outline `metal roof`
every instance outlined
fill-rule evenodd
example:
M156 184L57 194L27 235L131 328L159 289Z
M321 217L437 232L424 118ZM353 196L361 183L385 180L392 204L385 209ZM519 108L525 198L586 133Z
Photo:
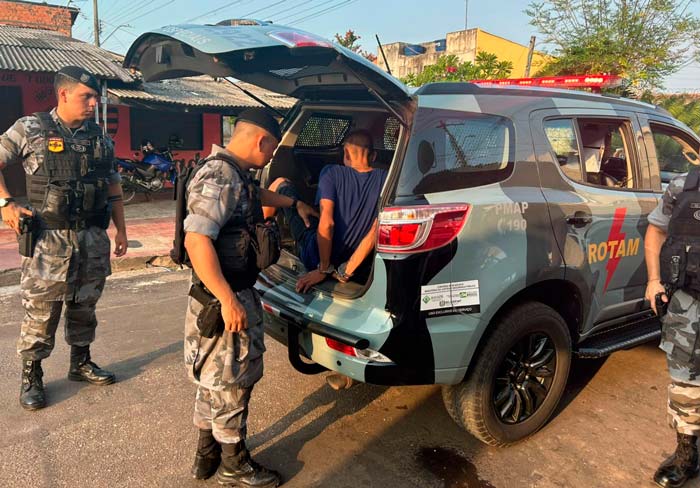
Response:
M217 79L205 75L199 76L142 83L138 88L108 88L109 94L123 102L134 101L173 104L194 107L213 107L218 109L255 107L259 105L256 101L225 80ZM287 109L292 107L297 100L291 97L271 92L243 82L235 82L276 109Z
M112 53L89 44L54 31L42 30L0 25L0 70L43 72L54 73L64 66L71 65L78 65L88 70L99 78L111 80L119 80L126 83L136 82L137 78L128 70L122 67L118 57Z

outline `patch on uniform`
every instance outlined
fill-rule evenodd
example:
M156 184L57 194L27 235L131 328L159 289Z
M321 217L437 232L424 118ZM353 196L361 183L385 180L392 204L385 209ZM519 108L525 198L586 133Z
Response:
M203 183L203 187L201 193L203 197L214 199L219 199L223 187L208 183Z
M86 82L90 81L90 76L86 74L82 74L80 77L80 81L83 83L88 83Z
M62 138L51 137L53 138L48 138L48 150L51 152L62 152L64 149L64 142Z
M700 222L700 210L696 210L693 215L694 219L699 220Z
M86 152L87 149L86 146L78 144L71 144L71 149L76 152L82 153Z

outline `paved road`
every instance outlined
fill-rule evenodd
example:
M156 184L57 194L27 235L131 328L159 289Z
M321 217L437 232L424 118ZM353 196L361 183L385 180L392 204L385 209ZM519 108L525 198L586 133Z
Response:
M545 429L529 440L507 449L487 448L458 429L443 410L438 386L382 388L363 384L338 394L325 385L323 376L301 376L288 365L284 348L268 339L265 377L253 393L249 443L257 459L281 471L289 487L473 488L480 487L607 487L650 486L648 479L660 461L674 448L674 437L664 423L666 379L664 357L654 344L615 354L606 361L576 364L563 409ZM98 311L101 322L92 354L98 363L116 372L120 383L101 388L66 381L68 348L60 338L54 353L45 363L49 408L33 413L22 411L17 402L20 363L13 352L21 313L16 289L0 290L0 384L0 487L195 487L216 486L215 482L196 482L188 476L196 433L191 423L194 388L185 378L181 356L181 340L187 273L154 270L148 273L113 276Z

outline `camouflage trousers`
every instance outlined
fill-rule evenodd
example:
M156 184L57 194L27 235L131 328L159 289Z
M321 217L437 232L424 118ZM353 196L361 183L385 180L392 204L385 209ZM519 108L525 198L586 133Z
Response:
M78 346L86 346L94 341L97 322L95 313L96 305L104 289L106 278L111 272L109 259L110 247L109 238L103 229L93 227L78 232L67 230L44 230L38 238L33 258L22 258L20 293L25 313L17 346L18 353L23 359L38 360L48 357L55 346L55 336L65 302L65 337L68 344Z
M198 385L194 410L194 424L198 429L212 430L214 438L221 443L234 443L245 440L249 401L253 387L261 378L263 374L264 333L260 298L255 290L249 289L237 293L238 299L245 309L247 316L248 328L238 333L224 332L219 336L208 338L200 336L197 326L197 318L203 306L190 297L185 322L185 334L184 349L185 363L190 379Z
M253 388L234 387L226 390L210 390L200 385L197 389L194 410L194 425L198 428L204 430L212 430L213 437L220 443L233 444L246 439L247 431L247 422L250 398Z
M667 355L667 360L671 382L668 388L668 419L670 426L680 433L700 436L700 302L683 291L678 291L671 297L667 315L663 318L661 348Z
M18 353L24 360L40 360L49 356L55 345L55 336L60 319L63 306L63 301L43 301L22 299L26 315L21 326L20 337L17 346ZM66 301L65 324L65 338L67 343L72 346L86 346L94 342L97 323L95 312L96 304L96 299L93 303Z

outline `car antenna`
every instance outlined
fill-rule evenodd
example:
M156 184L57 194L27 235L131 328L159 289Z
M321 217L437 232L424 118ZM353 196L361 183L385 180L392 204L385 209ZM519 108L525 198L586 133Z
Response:
M376 39L378 44L378 47L384 61L388 74L393 76L389 65L384 52L382 45L378 36L378 34L375 34Z
M285 119L285 115L261 99L257 96L252 93L236 83L232 81L229 78L225 77L223 79L240 90L247 95L268 109L272 111L280 117Z

